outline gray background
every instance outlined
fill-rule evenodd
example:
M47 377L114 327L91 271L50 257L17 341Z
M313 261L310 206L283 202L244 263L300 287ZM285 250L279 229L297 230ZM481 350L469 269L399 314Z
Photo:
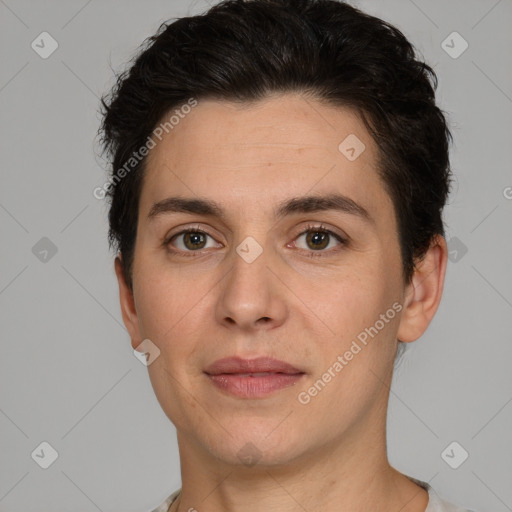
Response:
M168 18L203 12L206 1L172 0L46 1L0 0L0 140L1 164L0 221L2 231L0 289L1 338L0 397L0 511L141 511L153 508L180 485L179 461L174 427L161 410L150 384L146 367L135 358L121 319L113 262L107 243L106 203L93 198L92 190L105 182L104 163L97 155L98 97L114 83L110 65L118 72L144 39ZM512 143L512 0L398 0L382 2L371 0L352 3L399 26L440 76L439 102L448 115L455 139L451 158L456 181L445 216L451 253L442 305L425 335L409 347L397 370L390 400L388 440L390 461L402 472L430 482L441 496L477 510L512 511L512 378L510 368L512 357L512 236ZM470 454L467 461L453 470L440 455L455 440ZM45 60L30 47L42 31L48 31L60 46ZM42 469L30 455L45 440L60 455L48 469ZM455 30L470 44L467 50L455 59L447 53L441 43ZM461 50L461 40L447 40L453 51ZM48 238L57 249L56 254L40 252L49 246ZM451 459L461 457L458 447Z

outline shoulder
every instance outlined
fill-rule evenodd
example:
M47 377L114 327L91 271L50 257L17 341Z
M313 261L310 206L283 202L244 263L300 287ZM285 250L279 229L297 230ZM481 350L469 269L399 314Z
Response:
M425 512L475 512L470 510L469 510L450 502L445 500L439 496L431 486L427 483L408 476L409 479L413 481L418 485L424 488L428 492L429 500L427 507Z
M447 501L441 498L431 489L429 492L429 502L427 508L424 512L474 512Z
M168 512L169 509L172 503L177 497L179 494L181 490L181 488L172 493L171 495L166 498L162 504L161 504L156 508L150 511L151 512Z
M417 480L409 476L409 478L428 491L429 499L428 505L425 512L475 512L461 507L445 500L440 497L428 483ZM150 512L168 512L171 505L180 493L181 488L174 492L164 500L164 502Z

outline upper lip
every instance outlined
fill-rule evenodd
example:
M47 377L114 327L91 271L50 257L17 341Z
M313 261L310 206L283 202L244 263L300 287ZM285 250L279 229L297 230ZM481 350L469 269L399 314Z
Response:
M290 364L283 361L267 357L261 357L253 359L245 359L238 357L229 357L216 361L205 369L205 373L210 375L229 374L260 373L264 372L275 373L296 374L305 373Z

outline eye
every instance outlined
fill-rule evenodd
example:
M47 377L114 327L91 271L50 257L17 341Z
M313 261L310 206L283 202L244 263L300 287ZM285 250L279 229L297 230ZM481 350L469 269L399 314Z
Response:
M218 244L216 244L210 234L202 230L195 228L189 228L172 236L164 242L166 246L170 246L175 247L170 249L173 252L180 252L185 253L196 252L213 247L218 247ZM208 245L208 238L209 238L214 242Z
M339 235L321 225L317 226L308 225L307 229L298 236L293 243L293 246L310 252L309 256L321 256L326 252L331 253L334 246L335 247L346 244L346 240ZM297 241L301 240L304 237L305 246L300 246ZM334 249L335 252L338 249Z
M331 230L322 225L318 226L308 225L306 230L302 231L299 235L288 247L295 247L301 250L307 251L309 257L314 257L323 256L327 253L336 252L336 247L346 245L347 240ZM186 256L199 256L204 249L219 247L223 245L217 243L210 234L203 230L198 228L188 228L173 235L163 243L171 252ZM303 242L298 241L304 238L305 246Z

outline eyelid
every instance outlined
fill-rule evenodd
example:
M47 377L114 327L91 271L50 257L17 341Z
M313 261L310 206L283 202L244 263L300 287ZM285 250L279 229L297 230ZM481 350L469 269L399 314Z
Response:
M316 230L320 232L325 232L336 237L339 240L343 242L348 242L349 238L347 234L337 232L335 228L332 228L322 223L307 222L309 223L305 226L306 227L302 226L294 237L294 239L310 231L314 231Z
M215 236L212 232L196 223L196 224L184 227L176 228L179 230L165 236L165 243L169 243L173 238L179 235L184 234L188 232L196 232L203 233L215 238Z

